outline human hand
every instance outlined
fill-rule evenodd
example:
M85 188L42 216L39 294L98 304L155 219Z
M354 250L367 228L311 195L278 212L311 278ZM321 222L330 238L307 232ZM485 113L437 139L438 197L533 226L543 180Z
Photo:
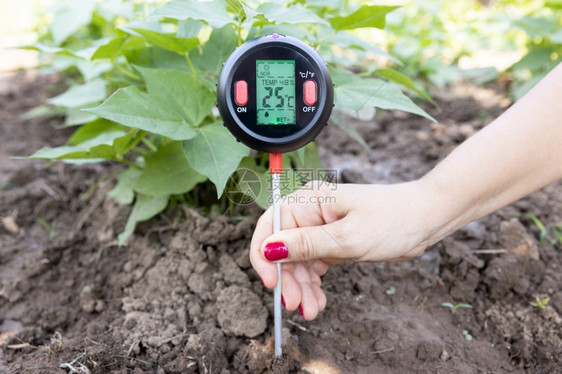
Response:
M413 257L421 253L428 245L433 243L432 234L436 232L434 222L433 204L421 182L414 182L392 185L320 185L316 182L286 197L281 205L281 232L273 234L272 224L273 216L271 208L266 211L258 221L251 244L250 261L267 288L274 288L277 283L277 271L275 262L282 262L282 292L285 308L290 311L298 309L306 320L313 320L326 306L326 296L321 287L321 277L327 270L329 265L348 259L364 262L395 261Z
M282 292L287 310L294 310L300 306L304 319L311 320L326 307L326 297L320 286L320 277L327 271L328 265L347 259L359 261L393 261L410 258L419 254L426 248L469 222L484 216L562 177L562 148L560 142L562 131L560 121L562 106L558 105L562 81L562 64L559 64L523 98L497 119L459 146L432 170L418 181L393 185L337 185L336 189L316 184L312 184L287 197L281 207L282 220L280 233L272 234L272 210L267 210L257 223L251 245L250 260L267 288L273 288L277 282L277 273L274 261L283 261L282 280ZM541 113L541 119L537 122L536 113Z

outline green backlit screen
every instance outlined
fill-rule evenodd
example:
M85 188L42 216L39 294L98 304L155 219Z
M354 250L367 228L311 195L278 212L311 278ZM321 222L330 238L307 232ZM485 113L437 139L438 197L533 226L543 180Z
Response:
M296 124L295 91L295 60L256 60L257 125L287 125Z

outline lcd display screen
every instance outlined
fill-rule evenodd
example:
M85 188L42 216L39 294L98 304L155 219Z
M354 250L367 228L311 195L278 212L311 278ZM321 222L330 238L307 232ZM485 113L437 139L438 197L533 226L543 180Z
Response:
M295 60L256 60L256 93L257 125L292 125L296 124L295 92Z

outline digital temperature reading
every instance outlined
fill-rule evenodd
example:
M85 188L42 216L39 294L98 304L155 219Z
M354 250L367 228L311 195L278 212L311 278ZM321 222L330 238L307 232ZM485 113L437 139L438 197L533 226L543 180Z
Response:
M326 64L314 49L297 39L278 34L270 34L248 41L237 48L225 61L217 83L217 102L219 111L225 125L236 139L255 150L272 153L290 152L304 146L315 139L322 129L326 126L333 107L333 84Z
M295 92L295 60L256 60L256 90L257 100L256 104L258 125L292 125L296 124Z

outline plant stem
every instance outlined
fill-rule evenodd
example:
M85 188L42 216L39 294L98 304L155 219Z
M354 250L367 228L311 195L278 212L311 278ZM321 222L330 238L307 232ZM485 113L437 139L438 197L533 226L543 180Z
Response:
M119 160L114 160L123 163L130 167L133 167L140 170L144 170L144 168L139 165L124 158L123 158Z
M242 19L240 15L239 14L238 21L237 33L238 39L238 45L239 47L242 43L241 32L242 27L241 26L241 19Z
M369 77L373 74L371 72L367 71L359 73L356 75L359 77Z
M143 138L142 142L148 147L151 151L156 152L158 149L149 139Z
M142 78L134 73L130 71L129 71L118 64L114 61L112 61L112 65L121 72L125 75L137 81L142 82Z
M186 52L185 57L187 62L194 78L197 79L198 79L197 74L193 65L191 59L188 52L187 54Z

